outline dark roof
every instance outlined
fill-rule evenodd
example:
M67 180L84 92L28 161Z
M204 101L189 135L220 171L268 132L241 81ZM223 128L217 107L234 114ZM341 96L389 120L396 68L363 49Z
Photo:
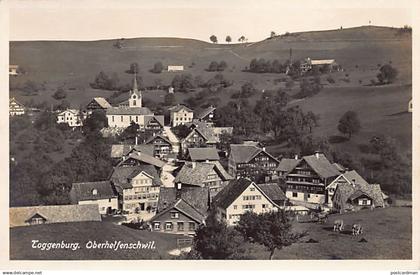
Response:
M205 218L205 214L202 213L186 202L182 199L178 199L178 200L161 212L160 212L151 219L152 222L157 219L164 214L171 210L175 209L181 212L194 220L199 223L204 223Z
M74 199L78 201L90 200L94 200L107 199L117 197L113 189L110 181L99 181L95 182L89 182L73 183L72 186L71 193L75 195ZM93 190L97 191L96 195L94 194Z
M213 162L186 162L182 167L175 179L175 183L181 182L182 183L191 185L202 186L207 179L208 174L212 172L212 171L216 171L224 182L233 178L225 170L217 160Z
M116 165L119 166L123 166L128 160L133 159L146 164L151 164L157 167L162 168L165 164L166 163L160 160L161 159L156 158L151 155L141 152L133 152L127 156L127 159L123 160Z
M153 145L145 144L136 145L120 144L113 144L111 147L111 158L120 158L124 156L129 154L130 152L134 150L138 152L143 152L149 155L153 155L154 151L154 147Z
M144 121L144 125L147 126L149 122L153 120L154 118L163 128L164 126L164 116L162 115L156 115L152 116L145 116Z
M59 205L41 206L19 207L13 207L9 208L9 215L10 227L23 226L28 225L27 221L33 217L37 215L41 216L45 219L47 223L76 222L87 221L102 221L101 216L99 212L98 204L86 204L80 205L76 204L74 205Z
M148 144L152 142L156 139L159 138L172 145L172 144L169 139L161 134L157 134L159 135L154 135L149 137L149 139L144 143ZM152 147L153 149L153 144Z
M203 110L199 113L197 114L196 118L201 119L205 118L207 116L211 113L216 110L216 108L212 106L209 107Z
M111 108L113 107L111 105L105 98L101 97L97 97L93 98L94 102L95 100L97 104L104 109Z
M248 180L248 179L241 178L237 180L233 180L218 193L216 195L213 200L214 205L225 209L231 205L237 198L239 196L248 188L248 186L252 184L252 181Z
M114 167L113 172L110 178L114 185L123 189L127 189L132 188L132 184L131 184L130 180L139 174L139 173L144 172L152 177L153 177L152 182L152 186L161 186L161 182L160 178L156 169L153 165L140 165L138 166L130 166L124 167L122 166L118 167Z
M278 162L279 162L277 159L263 149L253 145L239 144L231 144L230 147L231 149L230 154L235 163L247 163L260 153L263 152L268 156L274 160Z
M276 201L282 201L287 200L287 198L282 190L277 183L267 183L265 184L258 184L258 186L271 200Z
M331 164L324 154L320 153L319 153L317 158L317 154L312 155L308 156L304 156L303 158L310 167L321 177L325 179L337 176L341 174L335 166Z
M287 173L291 171L298 165L301 160L299 159L295 160L297 159L282 158L280 162L278 168L277 166L276 171L280 171L285 172Z
M187 187L183 186L180 190L174 189L176 188L161 187L158 201L157 212L160 212L173 205L177 200L181 199L197 210L197 211L203 215L206 215L209 205L209 189L206 187ZM177 199L177 190L179 192L179 196Z
M149 115L153 116L153 113L149 108L145 107L114 107L106 109L106 113L108 115Z
M193 112L192 110L184 105L181 105L179 104L175 106L169 108L168 110L172 112L177 112L183 109L184 109L189 112Z
M189 158L193 161L197 161L214 160L218 160L220 159L217 149L213 147L204 148L206 147L202 148L188 148L188 150Z

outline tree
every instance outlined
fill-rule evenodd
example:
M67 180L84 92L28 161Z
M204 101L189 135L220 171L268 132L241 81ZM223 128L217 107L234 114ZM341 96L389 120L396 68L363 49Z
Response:
M135 140L135 138L138 134L140 127L138 124L133 121L132 121L128 127L124 129L124 131L119 135L119 139L122 141L129 141L131 142Z
M219 66L217 62L216 61L212 61L209 65L209 66L207 70L211 72L213 72L218 70L218 66Z
M126 73L130 74L134 74L139 72L139 66L137 62L133 62L135 63L131 63L129 69L130 70L126 70Z
M227 35L229 36L226 36L226 39L225 39L227 43L230 43L232 40L231 36Z
M194 89L195 87L195 83L193 78L191 74L184 74L180 75L176 75L173 79L171 85L174 89L175 92L188 92Z
M158 61L160 62L156 62L154 65L153 70L152 68L151 72L156 73L161 73L163 70L163 66L162 62Z
M171 130L179 139L183 139L190 133L190 129L185 125L183 124L181 124L177 126L171 128Z
M238 41L242 43L246 40L245 36L242 35L242 36L238 38Z
M52 97L57 100L59 100L63 99L67 97L67 93L63 90L65 89L59 88L58 88L55 93L54 93Z
M95 132L97 133L102 129L105 127L108 127L108 120L104 112L99 110L95 111L93 111L93 113L89 115L87 119L84 121L83 126L83 130L86 134Z
M338 129L341 133L346 134L348 135L348 139L352 139L351 138L352 135L357 133L360 131L361 125L358 117L356 112L352 111L348 111L339 119Z
M242 215L236 227L236 228L245 238L251 242L259 243L267 248L270 252L269 259L272 260L276 249L281 249L284 247L289 246L296 242L306 234L305 232L301 233L293 233L290 219L287 212L283 210L267 212L259 214L249 211Z
M276 33L273 31L271 31L270 36L270 38L272 38L276 36Z
M29 80L27 81L26 81L22 89L23 92L25 96L37 95L39 91L44 89L43 85L40 84L35 82L36 81Z
M101 71L95 78L94 82L89 84L91 85L90 86L95 89L113 90L118 88L118 81L119 83L118 75L115 73L114 72L110 78L105 72Z
M395 68L388 64L381 66L379 74L377 76L378 81L382 84L389 84L394 82L398 74L398 72Z
M227 68L227 64L226 62L222 60L218 65L217 70L218 71L223 71Z
M170 106L175 104L176 99L174 94L173 93L169 93L165 95L164 99L164 103L166 106Z
M211 42L216 43L218 42L217 37L215 35L211 35L209 39L210 39Z

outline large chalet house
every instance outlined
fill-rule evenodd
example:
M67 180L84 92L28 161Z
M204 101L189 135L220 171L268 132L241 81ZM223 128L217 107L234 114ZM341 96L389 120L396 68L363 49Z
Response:
M14 97L9 99L9 116L17 116L25 114L25 106L19 102L18 102Z
M86 108L86 111L87 109L88 113L92 113L94 111L98 111L98 110L102 111L106 111L108 108L112 108L112 106L105 98L101 97L94 97L88 104Z
M226 221L227 225L232 226L236 225L242 215L248 211L251 211L258 214L271 211L278 211L281 207L274 202L263 190L261 187L251 180L240 178L240 179L232 181L214 197L212 205L216 211L218 218ZM277 189L281 194L274 194L276 199L280 197L282 192L280 188Z
M208 106L210 107L204 109L194 117L199 121L203 121L208 123L212 123L214 122L215 112L216 108L212 106Z
M76 222L95 221L99 222L103 220L98 210L98 206L94 204L87 204L85 205L56 205L40 206L18 207L9 207L9 221L10 227L28 226L43 224Z
M307 58L301 62L300 67L301 73L305 73L314 69L314 68L318 68L322 70L324 70L328 72L336 71L340 69L340 67L334 59L328 59L318 60L312 59L308 57L309 58Z
M261 148L255 145L251 144L230 144L230 152L228 162L228 170L229 174L237 178L241 177L245 178L249 178L255 180L259 175L263 174L271 176L276 175L276 169L279 164L279 160L278 160L266 151L265 148Z
M193 187L205 187L209 188L210 195L211 199L213 197L228 184L229 181L233 179L231 175L228 174L221 164L217 161L212 162L208 161L206 162L186 162L176 176L174 181L175 185L182 184L182 186Z
M75 127L79 127L83 126L83 114L81 114L79 110L73 109L67 109L57 114L57 122L58 124L65 123L63 124L68 124L68 126L73 128Z
M301 158L289 159L283 158L280 163L277 169L278 173L285 181L287 198L293 201L298 201L319 204L323 204L327 202L328 198L326 194L326 188L335 178L341 174L337 167L331 163L329 161L323 153L316 153L313 155L305 156Z
M144 153L150 156L153 156L154 152L154 146L150 144L137 144L133 145L129 144L113 144L111 147L111 158L117 160L125 159L127 156L133 153Z
M188 152L187 157L188 160L194 162L218 161L220 160L220 159L217 148L211 147L203 147L201 148L188 148Z
M181 149L184 154L188 153L187 152L188 148L211 147L215 147L219 141L217 137L214 132L214 128L204 122L194 121L196 122L187 124L190 129L190 133L181 141Z
M156 211L160 188L162 184L156 167L150 164L140 164L142 165L130 166L119 166L115 167L110 178L114 185L119 197L119 207L123 212L125 214L139 214L143 211L152 212Z
M110 181L99 181L95 182L91 182L73 183L70 192L70 199L72 204L77 204L81 205L88 204L93 204L97 205L99 210L100 214L111 214L113 211L118 210L118 197Z
M329 204L336 211L342 213L352 211L357 211L361 209L368 208L384 207L385 205L384 199L386 196L382 191L379 184L370 184L359 175L356 171L352 170L338 176L327 188L330 199Z
M177 105L170 108L169 107L170 115L170 120L172 127L176 127L176 126L188 123L193 121L193 117L194 115L193 111L189 108L183 105Z
M148 108L142 106L142 93L138 88L137 81L135 75L133 83L133 89L130 91L128 100L120 103L118 107L112 107L106 109L106 114L108 122L109 127L122 128L126 128L131 125L132 122L138 124L141 130L148 129L163 128L163 116L155 116L153 112Z
M167 159L169 155L173 153L173 146L170 140L162 134L154 134L145 142L147 145L151 145L153 148L153 155L161 159Z
M179 184L175 187L171 188L163 187L160 189L160 193L157 210L157 214L149 221L152 231L176 234L189 235L195 235L195 231L200 225L205 223L205 219L210 205L209 189L205 187L186 187Z

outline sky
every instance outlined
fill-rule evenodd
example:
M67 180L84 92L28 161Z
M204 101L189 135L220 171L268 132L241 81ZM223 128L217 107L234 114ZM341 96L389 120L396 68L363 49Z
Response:
M235 42L243 34L250 42L265 39L274 30L278 35L287 32L334 29L351 27L370 24L375 25L401 27L407 24L411 26L412 10L410 1L398 0L377 1L343 0L328 1L312 0L284 1L264 0L254 1L248 0L212 1L203 0L189 1L185 0L125 1L102 0L56 1L43 0L31 1L9 1L9 40L92 40L140 37L178 37L198 39L208 41L212 34L216 35L219 41L224 42L226 36L230 35Z

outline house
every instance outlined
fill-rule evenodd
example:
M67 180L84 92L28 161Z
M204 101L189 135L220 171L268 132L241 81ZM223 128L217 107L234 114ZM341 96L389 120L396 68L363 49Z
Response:
M176 126L188 123L193 121L193 115L194 115L193 111L189 108L183 105L179 104L170 108L169 107L170 115L170 120L172 127L176 127Z
M167 70L168 72L172 72L183 71L184 70L184 66L182 65L169 65L167 66Z
M146 123L151 121L155 114L148 108L142 106L142 93L138 88L137 81L135 75L133 83L133 89L129 91L129 96L128 100L124 102L117 107L111 107L106 109L106 114L108 121L109 127L124 128L128 127L133 122L139 125L141 129L145 129ZM160 118L156 118L157 120L161 120Z
M221 219L226 220L227 225L232 226L236 224L239 220L241 215L249 211L259 214L271 211L277 211L280 207L266 194L263 191L256 183L248 179L240 178L240 179L231 181L229 184L216 195L213 201L213 206L216 210L217 216Z
M216 108L212 106L208 106L210 107L206 108L196 115L196 118L200 121L204 121L209 123L213 123L214 115L215 117L215 112Z
M123 213L130 214L140 214L144 211L151 212L155 212L157 208L157 205L161 183L157 169L153 165L147 164L142 164L137 166L122 166L114 167L113 172L110 178L114 185L119 197L119 209L123 210Z
M213 147L204 147L200 148L188 148L188 157L187 159L193 162L217 161L221 160L220 159L217 149Z
M347 171L341 174L334 179L326 188L327 193L328 197L327 202L330 207L332 206L332 199L335 192L339 184L345 184L352 185L350 184L363 185L368 185L368 182L354 170L350 171Z
M272 175L276 175L276 169L279 164L278 160L266 151L264 147L262 148L254 145L242 144L231 144L229 157L228 164L228 173L237 178L242 177L246 178L247 177L256 180L258 176L263 174Z
M142 152L133 152L128 155L124 157L123 158L116 166L118 167L123 166L121 167L132 166L137 166L145 164L149 164L154 166L159 170L163 168L163 167L166 163L165 162L146 153Z
M100 214L111 214L113 211L118 209L118 197L110 181L98 181L96 182L91 182L73 183L70 192L70 199L72 204L77 204L81 205L90 204L94 204L98 206Z
M339 69L339 66L335 60L333 59L314 60L308 57L303 61L301 63L300 68L302 73L304 73L313 69L317 67L318 68L325 71L331 72Z
M338 212L343 213L351 211L356 211L367 208L372 209L378 207L385 207L384 197L379 184L369 184L363 180L364 181L351 180L350 185L347 181L347 178L350 178L350 175L347 175L346 182L338 183L334 194L332 200L333 209Z
M284 176L288 173L290 172L299 164L300 160L296 154L295 158L282 158L280 161L279 165L276 169L278 177L279 176Z
M19 102L13 97L9 99L9 116L16 116L25 114L25 106Z
M202 122L195 123L189 124L189 128L191 129L190 133L181 141L181 148L184 154L188 153L187 152L188 148L209 147L215 147L219 141L214 133L214 129L206 123Z
M174 89L171 85L168 89L168 93L170 94L174 94Z
M148 155L153 156L154 152L154 146L149 144L138 144L134 145L124 144L113 144L111 147L111 158L116 159L120 159L127 156L133 152L137 152L144 153Z
M19 66L17 65L9 65L9 75L13 76L17 76L19 73L18 74Z
M113 107L111 105L105 98L101 97L94 97L91 102L89 102L86 108L90 113L94 111L101 110L105 111L106 109L111 108Z
M27 226L31 225L55 223L74 222L97 221L102 221L101 216L97 205L91 204L84 205L58 205L40 206L18 207L9 207L9 217L10 227Z
M413 105L412 100L411 98L408 104L408 112L410 112L410 114L413 110Z
M161 134L157 134L159 135L154 135L149 138L146 142L147 145L151 145L153 148L153 156L163 159L167 159L168 155L172 153L173 153L173 148L172 144L169 139Z
M216 138L216 139L219 143L221 141L221 137L223 134L232 135L233 133L233 127L214 127L213 125L213 133Z
M57 114L57 123L63 123L68 124L69 127L79 127L83 126L83 121L82 123L83 116L84 115L80 114L80 111L75 109L68 109L66 110L61 112Z
M153 116L145 116L144 119L144 130L146 130L151 131L155 133L162 132L164 128L164 116L162 115L155 115Z
M276 183L266 183L262 184L258 184L258 186L276 205L281 206L285 206L288 200L285 194L278 184Z
M209 188L210 196L212 198L221 190L226 186L229 181L233 179L233 177L227 173L221 164L217 161L209 162L186 162L176 176L174 181L175 185L182 184L182 186L195 187L193 186L201 187L205 187Z
M302 201L317 204L323 204L327 202L326 188L341 172L332 164L329 161L324 154L318 152L313 155L305 156L300 159L289 160L280 164L277 170L282 172L282 177L284 178L286 186L286 195L289 200Z

